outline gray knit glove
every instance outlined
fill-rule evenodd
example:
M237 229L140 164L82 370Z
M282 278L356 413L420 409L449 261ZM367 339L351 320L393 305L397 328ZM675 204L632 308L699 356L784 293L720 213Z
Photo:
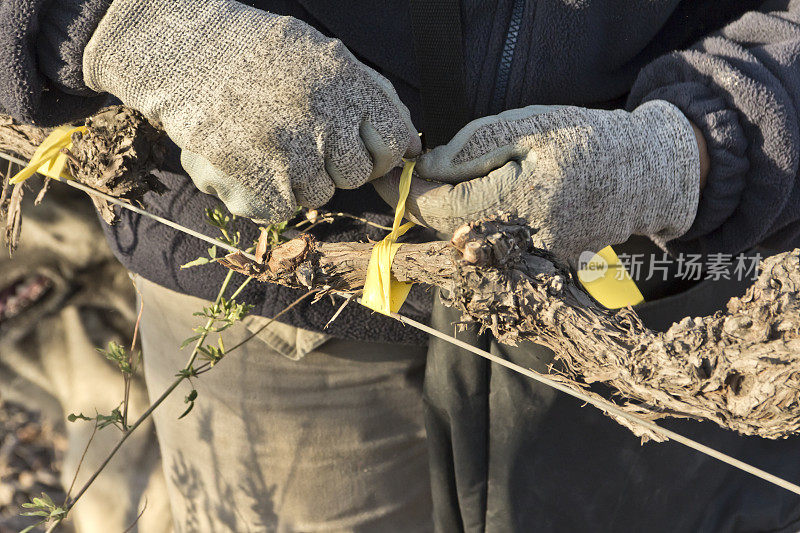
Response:
M538 241L562 259L574 263L583 251L597 251L608 245L624 242L633 234L647 235L660 244L677 237L689 230L695 216L699 198L699 152L691 124L675 106L663 101L650 101L632 112L595 110L575 107L532 106L476 120L464 127L449 143L423 155L416 166L419 176L436 182L415 179L407 205L410 219L448 233L464 222L507 212L523 217L540 230L536 237ZM396 203L397 175L391 174L373 184L389 203ZM458 183L446 186L439 182Z
M152 120L159 121L173 141L182 149L182 163L198 188L219 197L233 213L269 222L290 218L298 204L316 208L330 199L336 188L355 188L395 167L404 155L417 155L421 143L408 114L389 81L356 60L340 41L327 38L297 19L273 15L230 0L114 0L84 52L84 79L92 90L111 93Z

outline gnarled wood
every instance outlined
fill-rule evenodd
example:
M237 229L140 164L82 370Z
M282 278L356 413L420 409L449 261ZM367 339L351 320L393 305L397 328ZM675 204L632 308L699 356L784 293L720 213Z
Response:
M574 388L587 389L587 384L602 383L619 392L624 408L652 420L667 416L707 419L745 434L778 438L797 433L800 426L800 253L796 250L764 259L760 276L743 297L730 300L726 311L707 317L685 318L663 334L647 330L632 310L609 311L596 304L572 279L571 274L531 244L530 229L508 218L498 221L483 221L457 230L453 241L402 245L395 258L391 272L400 281L432 284L446 289L449 304L462 311L464 322L477 322L504 342L535 341L553 349L566 372L551 376ZM239 254L226 257L225 265L262 281L351 293L362 287L373 244L367 243L321 243L304 236L271 250L263 244L257 248L259 261L252 261ZM46 135L46 131L16 124L8 118L0 118L0 148L28 158ZM137 154L146 153L157 158L158 152L141 145L116 160L145 175L155 159L141 163ZM98 166L91 144L76 172ZM120 175L113 168L107 176L117 179ZM113 116L129 116L123 111Z
M165 187L151 172L160 166L164 158L163 134L154 127L137 111L121 106L111 106L86 119L87 133L76 133L72 135L73 147L67 154L70 171L75 179L99 191L115 197L139 202L148 191L163 192ZM17 156L28 161L51 130L18 124L11 117L0 115L0 150ZM101 198L93 196L92 200L103 218L110 224L116 220L116 216L110 204ZM13 193L22 196L21 186Z
M763 260L759 278L743 297L730 300L726 311L707 317L685 318L662 334L647 329L632 309L607 310L592 300L574 280L570 272L532 245L530 229L506 217L503 221L486 221L459 228L453 241L402 245L395 257L391 271L398 281L434 284L447 290L447 303L461 310L464 323L477 322L504 342L534 341L553 349L562 365L562 373L550 375L574 388L586 391L588 384L601 383L615 389L624 399L621 406L650 420L668 416L710 420L741 433L775 439L797 433L800 428L800 249ZM323 243L303 235L301 247L295 239L271 251L281 257L283 248L304 250L291 264L255 263L239 255L222 261L229 267L260 280L296 287L302 286L347 292L361 289L372 248L371 243ZM617 419L638 433L639 429Z
M30 159L33 155L36 149L46 137L50 130L33 126L21 124L15 121L9 116L0 114L0 150L12 154L16 155L23 159Z

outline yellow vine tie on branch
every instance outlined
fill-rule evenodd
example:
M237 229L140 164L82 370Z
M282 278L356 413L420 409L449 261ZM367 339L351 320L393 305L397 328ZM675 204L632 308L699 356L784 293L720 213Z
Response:
M400 196L396 209L394 222L391 233L374 247L367 273L362 300L369 308L387 315L398 311L410 291L411 285L393 280L391 274L391 264L400 245L395 241L414 225L410 222L404 225L399 225L405 213L405 202L410 189L410 183L415 162L406 160L400 180ZM599 252L589 263L587 270L579 272L579 279L590 294L607 308L616 309L641 303L644 298L610 246ZM36 173L57 179L73 179L66 167L67 157L60 151L64 148L72 149L71 137L74 132L86 132L86 127L61 126L53 131L36 150L29 164L10 180L11 184L22 183Z
M401 283L391 278L391 267L394 256L401 245L395 241L415 224L410 222L404 225L399 225L405 213L405 204L410 188L411 179L415 162L406 160L401 177L399 188L400 194L391 233L374 247L368 267L364 288L362 303L371 309L384 314L397 313L410 291L411 284ZM611 247L606 247L595 255L578 277L585 289L606 308L613 309L636 305L643 302L643 297L635 283Z
M60 151L64 148L70 149L72 145L71 137L74 132L86 132L86 126L75 127L67 126L61 126L53 131L36 150L29 164L13 177L9 182L15 185L23 182L37 172L51 178L60 179L73 179L66 166L67 156Z
M584 288L588 292L601 304L609 309L619 309L625 307L638 305L644 301L643 295L619 258L610 245L598 252L578 273L578 278Z
M401 225L405 212L405 203L410 190L411 180L415 161L406 160L402 172L399 187L400 194L396 209L392 230L385 238L374 246L368 266L361 303L369 308L382 314L389 315L398 311L407 297L412 285L394 280L391 274L391 265L397 251L401 245L395 241L415 225L411 222Z

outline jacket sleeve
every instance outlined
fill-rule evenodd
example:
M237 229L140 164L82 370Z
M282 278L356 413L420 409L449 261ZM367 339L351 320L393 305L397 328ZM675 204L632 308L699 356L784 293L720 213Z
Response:
M749 12L685 50L674 52L656 59L641 70L629 96L628 105L631 109L648 100L663 99L675 104L704 134L711 158L711 169L693 225L686 234L668 244L673 252L736 253L760 244L781 248L800 246L796 241L800 222L800 180L797 173L800 156L800 135L798 109L800 102L800 0L766 2L759 11Z
M83 84L82 65L83 50L112 0L3 0L0 4L0 108L20 121L47 126L57 125L89 114L102 105L106 97L92 92Z

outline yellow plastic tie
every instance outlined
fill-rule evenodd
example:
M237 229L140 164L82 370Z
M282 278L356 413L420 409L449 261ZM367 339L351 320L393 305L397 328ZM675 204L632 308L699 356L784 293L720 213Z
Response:
M397 313L407 297L413 284L399 282L391 276L391 265L397 251L401 245L395 241L415 225L410 222L400 225L405 213L405 203L410 190L412 174L415 162L406 160L400 179L399 190L400 194L396 209L392 230L385 238L374 246L368 266L362 299L363 304L373 310L384 314Z
M75 127L67 126L61 126L52 132L37 149L28 165L18 173L10 180L11 184L22 183L37 172L46 176L57 179L73 179L66 166L67 160L66 155L60 152L62 148L72 149L71 137L74 132L86 132L86 126Z
M624 307L636 305L644 301L643 296L623 264L621 262L612 247L608 246L598 252L578 274L578 278L585 289L601 304L609 309L618 309Z

